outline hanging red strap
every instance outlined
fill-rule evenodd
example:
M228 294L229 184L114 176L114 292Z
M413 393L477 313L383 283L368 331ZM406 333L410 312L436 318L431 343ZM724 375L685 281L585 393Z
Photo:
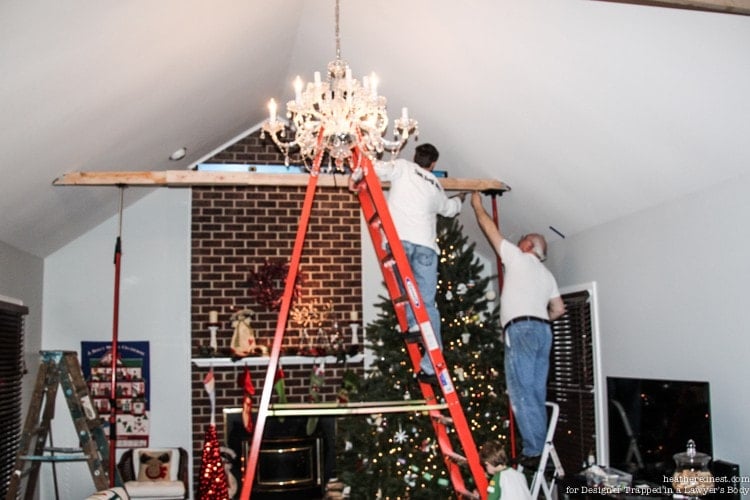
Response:
M116 401L117 379L118 341L120 276L122 249L121 235L122 233L122 217L123 207L124 187L120 185L120 200L118 232L115 245L114 258L115 271L114 282L113 325L112 329L111 360L110 404L109 425L109 482L111 487L116 486L116 443L117 439L116 430Z
M510 446L511 458L515 458L517 454L516 449L515 427L512 406L510 400L508 402L509 427L510 435ZM498 281L498 298L502 292L504 282L503 265L502 260L499 254L499 248L496 252L496 262ZM498 192L492 192L491 196L493 219L499 229L499 218L497 204Z

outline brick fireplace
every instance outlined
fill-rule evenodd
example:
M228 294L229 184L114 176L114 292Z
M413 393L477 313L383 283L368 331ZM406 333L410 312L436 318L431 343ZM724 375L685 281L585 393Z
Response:
M268 262L288 262L292 254L305 188L290 186L248 186L193 187L192 191L191 282L192 289L191 338L193 358L201 358L210 339L209 311L219 311L217 338L220 351L228 347L233 332L230 317L237 309L253 310L252 325L259 343L270 346L276 327L278 311L268 309L252 300L247 283L249 275ZM318 187L300 265L301 281L298 303L331 303L330 328L334 320L338 322L345 337L352 313L362 318L360 209L356 197L344 188ZM239 378L245 371L240 363L224 362L214 364L217 434L224 436L222 409L242 406L243 391ZM210 405L202 383L208 368L194 364L192 371L192 402L194 481L196 486L205 431L210 421ZM283 164L283 159L272 145L260 140L256 133L225 149L206 163ZM311 359L301 363L288 363L282 359L288 402L307 402L310 394ZM327 363L323 375L324 382L319 392L323 401L335 401L345 369L362 370L362 362L348 365ZM303 329L291 321L287 324L282 351L291 354L301 345ZM257 410L267 369L262 362L254 361L249 368L256 390L254 406Z

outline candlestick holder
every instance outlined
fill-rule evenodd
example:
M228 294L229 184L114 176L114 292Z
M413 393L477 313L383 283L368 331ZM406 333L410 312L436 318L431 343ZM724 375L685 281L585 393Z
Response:
M218 351L217 334L218 329L220 324L209 324L210 336L209 346L213 354Z
M350 326L352 332L351 343L353 345L357 345L359 344L358 333L359 324L357 323L352 323L348 326Z

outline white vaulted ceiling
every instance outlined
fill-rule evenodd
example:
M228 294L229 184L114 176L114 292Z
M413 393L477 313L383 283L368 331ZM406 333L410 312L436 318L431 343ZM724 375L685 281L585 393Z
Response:
M341 0L341 52L357 77L376 71L393 116L405 105L420 123L420 141L434 143L441 151L439 166L452 176L501 179L514 189L501 199L501 215L509 227L554 228L568 235L744 174L750 165L750 54L750 17L587 0ZM185 169L262 122L270 96L283 102L292 97L291 81L297 73L309 80L335 56L333 0L245 0L73 1L63 2L30 0L0 2L0 158L0 241L43 257L116 212L119 196L115 187L54 187L51 182L65 172ZM171 153L184 145L188 156L177 163L167 160Z

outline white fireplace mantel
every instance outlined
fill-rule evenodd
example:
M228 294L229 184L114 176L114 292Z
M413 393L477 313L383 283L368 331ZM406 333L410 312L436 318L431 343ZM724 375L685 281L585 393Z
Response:
M250 356L235 360L229 357L208 357L192 358L191 362L195 366L202 368L217 367L215 368L226 367L261 366L267 366L270 359L268 356ZM334 364L340 361L336 356L280 356L279 361L280 365L312 365L324 362L327 364ZM360 353L353 356L346 356L346 363L358 363L364 361L364 355Z

